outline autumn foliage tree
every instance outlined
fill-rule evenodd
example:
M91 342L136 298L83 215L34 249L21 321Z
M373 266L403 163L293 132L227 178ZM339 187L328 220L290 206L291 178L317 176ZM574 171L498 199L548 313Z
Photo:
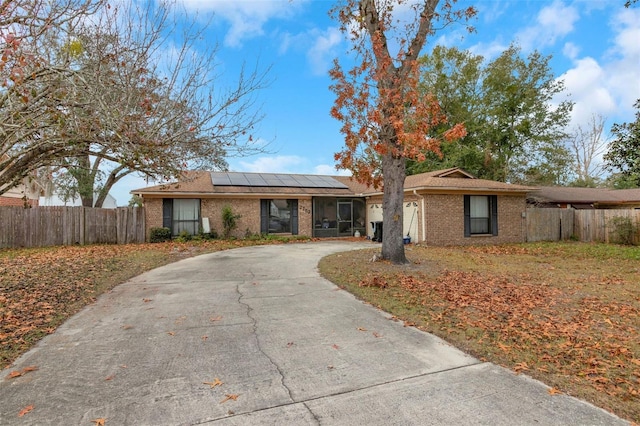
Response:
M438 152L441 140L452 140L465 135L464 125L457 124L437 138L431 137L430 129L442 123L446 118L440 110L437 100L431 94L422 94L418 89L420 81L419 55L428 37L434 34L438 26L443 27L457 21L465 21L477 14L473 7L456 9L456 0L445 0L442 4L437 0L413 2L404 0L346 0L332 9L332 14L340 23L341 29L351 40L356 58L353 66L346 71L336 59L330 75L334 82L330 88L337 96L330 115L343 123L341 130L345 137L345 148L335 155L338 168L351 170L355 179L360 182L383 188L383 232L382 257L397 264L407 263L403 242L403 201L407 159L424 160L425 152Z

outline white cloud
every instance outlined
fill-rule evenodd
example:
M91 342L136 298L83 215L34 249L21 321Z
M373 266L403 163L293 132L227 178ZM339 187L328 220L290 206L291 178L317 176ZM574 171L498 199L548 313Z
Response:
M232 171L239 171L265 173L304 173L300 170L303 170L307 161L305 158L293 155L278 155L280 156L260 157L251 162L247 161L239 161L239 168L232 168Z
M347 170L336 170L336 167L331 165L322 164L314 167L314 174L338 176L351 176L351 172Z
M343 36L339 29L334 27L329 27L327 30L320 33L315 33L315 41L307 53L307 58L312 71L316 75L325 75L331 67L331 62L337 55L337 47L343 42Z
M312 165L308 158L295 155L275 155L277 156L260 157L252 161L238 161L237 165L231 165L230 170L235 171L262 173L282 173L305 174L336 175L347 176L351 175L350 171L341 170L337 171L334 165L322 164Z
M567 57L573 60L577 59L578 55L580 52L580 47L571 42L566 42L563 48L563 54Z
M609 119L609 123L631 120L634 114L633 105L636 99L640 98L640 37L640 9L623 9L615 15L609 25L613 34L612 44L604 56L598 59L591 57L578 58L576 47L569 43L565 45L564 51L565 55L573 59L573 67L558 78L564 79L567 90L575 104L572 116L572 125L586 125L593 114L599 114Z
M633 117L633 104L640 96L640 9L629 8L623 10L614 16L610 26L616 34L614 44L608 53L609 62L604 65L607 84L618 101L619 111L629 119Z
M224 39L224 45L231 47L241 47L244 40L264 35L264 24L273 19L288 19L296 14L307 0L297 0L293 2L286 0L254 1L246 0L224 1L200 0L181 0L187 10L197 12L214 12L214 19L221 18L228 23L230 27Z
M593 114L600 114L604 116L609 116L616 108L616 103L606 84L606 72L597 61L590 57L586 57L575 61L575 66L559 77L559 79L564 80L567 91L575 104L572 114L572 125L585 125Z
M541 9L536 20L536 25L528 27L516 34L516 38L522 48L523 52L528 52L546 46L550 46L555 44L557 40L562 38L570 33L574 30L574 24L579 20L579 15L576 7L564 5L561 1L554 1L554 3Z

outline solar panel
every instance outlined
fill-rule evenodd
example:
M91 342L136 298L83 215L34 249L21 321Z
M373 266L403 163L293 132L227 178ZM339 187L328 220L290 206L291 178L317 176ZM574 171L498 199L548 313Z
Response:
M318 188L349 189L346 185L329 176L289 174L255 173L231 172L211 172L211 178L214 186L279 187L310 188Z

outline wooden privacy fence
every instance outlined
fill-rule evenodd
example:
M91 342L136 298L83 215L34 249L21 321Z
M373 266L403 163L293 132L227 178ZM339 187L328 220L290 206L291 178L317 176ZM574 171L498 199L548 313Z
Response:
M633 241L640 244L638 232L640 228L640 210L626 209L612 209L608 210L602 209L585 210L561 209L529 208L526 213L527 241L556 241L573 239L586 242L615 242L618 237L615 224L616 218L627 218L634 227L635 233Z
M0 207L0 248L53 246L57 245L92 244L117 244L140 243L145 241L145 222L144 208L134 207L111 209L76 207L35 207L26 209L21 207Z

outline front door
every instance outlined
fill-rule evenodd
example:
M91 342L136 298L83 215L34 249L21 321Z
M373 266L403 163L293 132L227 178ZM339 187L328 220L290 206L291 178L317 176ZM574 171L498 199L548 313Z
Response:
M353 224L352 220L353 214L352 204L351 200L339 200L338 203L338 236L351 236L353 232Z

